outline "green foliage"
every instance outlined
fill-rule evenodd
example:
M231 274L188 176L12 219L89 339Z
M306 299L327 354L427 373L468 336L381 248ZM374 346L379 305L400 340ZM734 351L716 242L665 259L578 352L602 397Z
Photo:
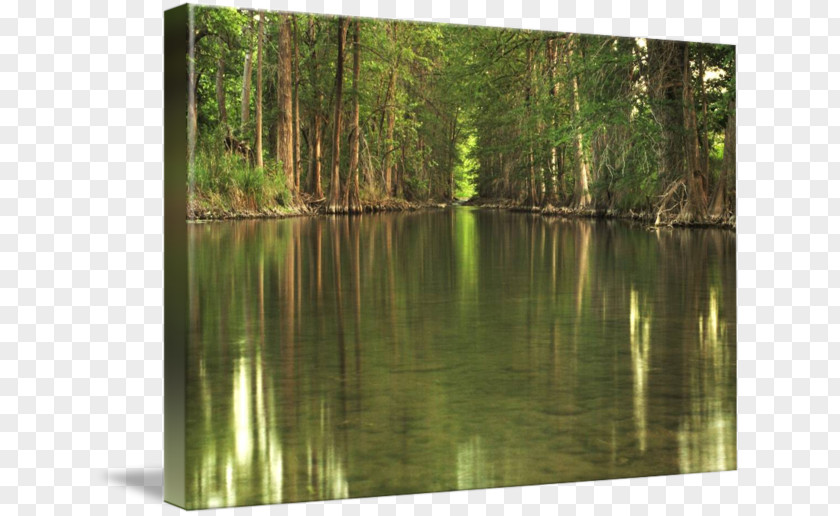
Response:
M251 167L241 155L216 151L214 145L207 142L198 149L190 175L190 191L192 200L202 200L225 210L253 210L260 211L280 206L287 207L292 205L292 199L283 173L271 172L273 167L269 165L263 168Z
M223 154L221 155L204 151L196 154L194 169L194 186L197 191L202 192L214 192L223 195L229 193L231 189L235 184L233 170L240 168L246 168L241 162L241 158L231 156Z
M361 71L357 85L352 80L353 43L348 33L339 160L341 182L348 180L351 105L358 98L361 137L360 188L364 200L374 202L384 194L385 170L391 169L396 194L412 200L480 195L523 200L532 187L550 203L575 205L582 165L587 165L592 207L648 211L666 186L663 179L663 136L685 131L683 127L669 127L654 116L663 101L655 96L651 57L647 41L625 38L361 19L360 41ZM274 159L279 116L277 67L280 14L266 13L263 65L263 170L257 170L223 144L229 136L255 150L256 29L253 11L197 6L195 55L198 140L193 181L197 194L255 207L296 204ZM308 176L315 157L311 145L317 128L320 132L321 188L330 189L329 167L334 151L332 141L337 39L334 20L322 16L294 14L293 38L297 46L293 71L299 110L301 191L311 195L315 189ZM722 139L735 89L735 47L692 43L687 46L698 121L697 141L709 143L710 182L716 182L722 160ZM245 61L253 55L250 100L244 105ZM682 70L669 70L676 78Z
M476 182L479 166L478 161L474 156L477 140L475 134L469 134L465 139L458 143L457 150L458 156L458 160L454 170L455 190L455 196L460 199L468 199L472 197L477 193Z
M424 179L414 176L409 176L404 181L404 194L407 200L412 200L423 199L426 195L429 185L428 179Z

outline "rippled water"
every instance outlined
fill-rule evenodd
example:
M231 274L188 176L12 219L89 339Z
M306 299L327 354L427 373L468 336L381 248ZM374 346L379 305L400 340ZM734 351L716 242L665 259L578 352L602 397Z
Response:
M625 222L549 219L532 215L457 207L443 210L410 213L193 224L189 228L189 343L187 377L187 498L189 507L243 505L734 469L736 465L735 233L719 230L648 230Z

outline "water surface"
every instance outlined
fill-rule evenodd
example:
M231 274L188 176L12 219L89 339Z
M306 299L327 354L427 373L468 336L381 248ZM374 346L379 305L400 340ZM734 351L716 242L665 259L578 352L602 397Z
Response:
M648 230L626 222L550 219L534 215L458 207L427 212L193 224L189 225L189 344L187 374L187 497L189 507L244 505L734 469L736 463L735 234L724 230Z

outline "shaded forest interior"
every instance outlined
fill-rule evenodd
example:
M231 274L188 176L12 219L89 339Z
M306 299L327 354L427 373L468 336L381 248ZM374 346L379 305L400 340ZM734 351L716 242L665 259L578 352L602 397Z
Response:
M190 162L188 217L193 218L290 214L314 210L330 213L351 213L465 199L548 213L604 213L639 216L661 223L734 223L735 187L735 46L466 26L432 24L193 6L188 59L188 158Z

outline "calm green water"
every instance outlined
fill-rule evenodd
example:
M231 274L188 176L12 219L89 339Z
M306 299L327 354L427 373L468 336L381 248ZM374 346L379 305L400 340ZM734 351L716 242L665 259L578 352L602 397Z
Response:
M735 234L718 230L663 230L656 232L622 222L545 219L534 215L456 207L444 210L413 213L194 224L189 227L189 325L187 435L187 491L191 507L259 504L733 469L736 465L736 298Z

